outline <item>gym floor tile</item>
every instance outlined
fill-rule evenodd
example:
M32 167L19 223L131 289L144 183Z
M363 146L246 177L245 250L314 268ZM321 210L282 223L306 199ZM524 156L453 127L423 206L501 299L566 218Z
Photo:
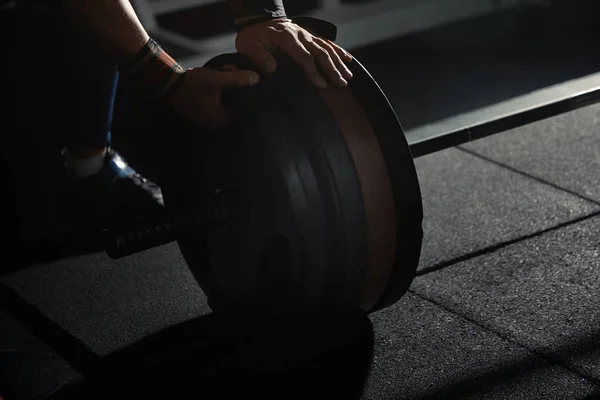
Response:
M512 342L517 343L600 384L600 313L599 303L600 287L600 215L587 220L546 232L537 236L446 268L417 277L411 288L415 293L492 331Z
M374 365L363 396L364 400L413 399L500 399L504 400L519 399L566 399L583 398L597 391L598 387L574 373L548 362L520 345L508 341L494 333L410 292L396 305L372 315L376 338Z
M425 156L415 160L421 186L424 209L424 236L420 269L429 268L501 243L517 239L591 213L598 210L600 206L489 162L457 149L449 149L444 151Z
M568 190L600 203L600 105L593 105L575 112L552 118L522 127L497 135L460 146L476 154Z
M100 253L68 258L51 264L32 267L3 278L3 283L20 295L48 317L82 342L98 355L105 355L161 329L210 312L205 296L190 272L175 244L170 244L115 261Z

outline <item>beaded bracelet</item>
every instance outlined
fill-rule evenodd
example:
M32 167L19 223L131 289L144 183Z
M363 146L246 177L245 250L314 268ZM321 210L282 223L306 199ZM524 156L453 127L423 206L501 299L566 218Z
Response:
M162 49L154 40L150 38L136 56L119 69L125 76L130 87L143 98L153 102L163 101L175 91L184 81L186 70Z

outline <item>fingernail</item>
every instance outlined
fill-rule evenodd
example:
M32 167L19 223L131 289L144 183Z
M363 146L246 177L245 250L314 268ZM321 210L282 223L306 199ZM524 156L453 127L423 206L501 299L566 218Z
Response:
M249 75L249 83L250 85L254 85L258 83L260 79L259 75L257 73L251 72Z
M327 87L328 86L326 81L322 79L318 79L317 82L317 86L321 89L326 89Z
M338 80L338 81L342 87L346 87L348 84L348 82L343 78L341 76Z

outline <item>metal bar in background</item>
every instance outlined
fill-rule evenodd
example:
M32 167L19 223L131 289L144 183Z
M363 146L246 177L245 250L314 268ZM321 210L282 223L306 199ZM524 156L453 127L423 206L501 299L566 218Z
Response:
M411 142L410 146L413 157L415 158L486 137L561 114L591 105L600 102L600 85L588 90L580 92L571 96L528 108L496 118L473 125Z

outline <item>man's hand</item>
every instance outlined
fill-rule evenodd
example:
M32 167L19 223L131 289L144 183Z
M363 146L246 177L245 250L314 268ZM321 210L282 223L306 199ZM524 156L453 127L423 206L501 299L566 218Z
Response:
M239 70L232 66L225 66L226 71L220 71L204 68L193 68L188 70L183 83L167 100L167 105L181 116L197 123L204 128L211 130L218 130L229 124L232 118L231 113L223 107L222 100L223 89L252 86L259 82L259 76L255 71Z
M310 80L319 88L324 88L328 85L326 79L338 87L346 87L348 79L352 79L352 74L345 63L352 61L352 57L339 46L327 39L315 36L286 18L281 18L248 26L237 35L235 43L237 51L249 57L263 72L268 73L274 72L277 67L273 52L278 49L283 51L299 64L307 74ZM318 64L326 76L322 76L317 69Z

